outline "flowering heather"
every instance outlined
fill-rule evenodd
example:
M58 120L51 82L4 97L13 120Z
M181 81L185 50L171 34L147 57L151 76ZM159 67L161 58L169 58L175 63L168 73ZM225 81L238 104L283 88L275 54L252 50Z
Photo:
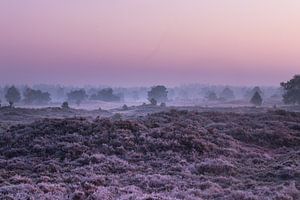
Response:
M38 120L32 123L20 124L2 128L0 134L0 199L105 199L225 199L232 200L279 199L287 200L300 199L300 114L286 111L271 111L262 113L242 114L234 113L182 111L172 110L124 120L113 120L109 118L99 118L92 120L86 118L44 119Z

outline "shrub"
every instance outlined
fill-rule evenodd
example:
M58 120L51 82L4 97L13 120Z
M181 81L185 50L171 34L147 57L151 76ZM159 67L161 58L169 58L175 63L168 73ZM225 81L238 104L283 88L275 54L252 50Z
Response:
M68 102L64 101L66 102L63 102L61 107L64 109L69 109L69 105Z

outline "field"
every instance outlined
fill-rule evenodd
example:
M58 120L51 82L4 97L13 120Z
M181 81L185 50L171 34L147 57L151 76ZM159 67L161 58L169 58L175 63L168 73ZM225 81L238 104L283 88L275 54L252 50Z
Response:
M228 199L245 200L266 199L287 200L300 199L300 113L274 109L245 107L240 108L169 107L149 106L136 106L128 109L96 110L84 110L52 108L33 109L23 108L0 108L0 199L125 199Z

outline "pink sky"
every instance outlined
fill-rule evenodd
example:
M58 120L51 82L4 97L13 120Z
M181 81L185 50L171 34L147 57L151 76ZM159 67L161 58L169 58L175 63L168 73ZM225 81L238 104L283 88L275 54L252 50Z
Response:
M300 2L293 0L228 0L224 1L214 0L112 0L28 0L24 1L14 0L1 0L0 5L0 84L11 83L30 83L94 84L129 85L150 85L159 83L170 85L176 85L184 83L202 83L242 85L276 85L300 72Z

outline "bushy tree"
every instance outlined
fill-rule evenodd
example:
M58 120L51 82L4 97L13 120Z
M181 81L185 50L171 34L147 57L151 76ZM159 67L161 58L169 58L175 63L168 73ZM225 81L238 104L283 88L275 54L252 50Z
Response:
M68 99L69 100L67 101L74 102L78 105L80 105L82 101L84 101L87 97L86 91L83 89L79 89L81 90L76 90L72 91L67 94Z
M235 98L235 96L233 90L232 90L228 87L226 87L222 92L220 95L220 98L224 100L231 100Z
M300 75L295 75L293 78L285 83L286 82L282 82L281 85L284 90L283 99L284 103L289 104L296 104L300 105Z
M111 88L107 88L103 89L99 91L95 94L92 95L90 99L93 100L98 100L108 102L119 102L121 100L120 96L116 95L113 93L113 89Z
M34 90L30 88L27 88L24 93L24 102L27 104L34 104L32 103L41 104L46 104L50 102L51 101L50 94L47 92L43 92L40 90Z
M256 91L250 101L250 102L256 106L261 106L263 101L262 97L261 96L258 91Z
M8 89L6 93L5 98L11 107L14 106L12 105L20 101L21 99L21 95L18 89L14 86L13 86L9 88Z
M216 93L214 92L209 92L206 97L209 101L216 101L218 99Z
M152 99L156 100L156 102L166 102L168 99L168 92L166 87L161 85L157 86L152 87L150 91L148 91L148 100L151 102Z

